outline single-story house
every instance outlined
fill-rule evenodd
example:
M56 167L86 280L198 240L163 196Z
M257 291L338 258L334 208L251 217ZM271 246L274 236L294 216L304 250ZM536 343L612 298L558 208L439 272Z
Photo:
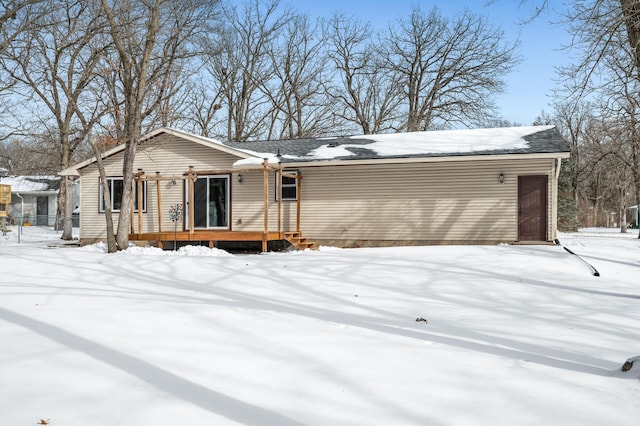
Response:
M136 170L135 199L130 240L161 243L175 240L216 243L232 241L260 241L264 251L270 242L286 240L299 247L314 247L314 243L346 247L435 244L481 244L554 241L556 234L558 179L562 159L569 156L568 146L554 126L524 127L437 131L289 140L227 143L168 128L159 128L140 139L134 166ZM96 163L95 157L62 171L61 175L81 176L80 200L81 206L80 239L83 244L105 239L104 202ZM110 192L116 195L111 203L117 220L122 183L123 146L116 146L103 155Z
M57 199L60 183L60 177L56 176L8 176L0 179L0 183L11 186L11 203L9 207L8 216L13 223L18 223L42 226L52 226L55 224L57 204Z

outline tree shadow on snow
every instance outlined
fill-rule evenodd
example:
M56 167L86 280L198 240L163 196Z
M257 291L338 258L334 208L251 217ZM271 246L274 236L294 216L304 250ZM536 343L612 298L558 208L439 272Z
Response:
M11 311L0 307L0 317L6 321L28 329L35 333L52 340L71 349L81 352L95 359L125 372L158 389L204 409L242 424L258 426L267 424L276 425L301 425L304 424L272 411L242 401L212 390L134 357L115 350L60 328Z
M169 288L191 290L202 296L172 294L167 296L179 299L186 297L184 301L268 312L277 312L365 329L377 332L438 343L451 346L577 372L611 377L615 370L600 367L596 365L604 365L606 361L571 352L489 335L460 327L450 326L443 323L441 328L426 329L411 323L404 314L355 304L351 301L334 297L328 294L324 295L325 300L330 301L335 308L323 308L257 294L252 295L240 288L238 290L205 284L181 281L169 275L163 275L164 279L159 279L157 271L148 274L132 268L126 272L129 277L144 280L152 280L157 288ZM271 265L260 264L261 268L256 268L256 279L268 280L275 286L284 285L291 287L297 284L290 282L282 284L275 263L275 259L270 259ZM232 280L238 266L223 262L215 262L216 276L214 281L221 282ZM340 309L346 306L356 306L365 312L359 313L345 312ZM471 269L467 272L480 276L488 273L484 271ZM351 275L358 274L353 268L353 263L349 263ZM310 290L304 284L298 283L305 293ZM511 276L504 279L514 280ZM321 296L315 289L314 294ZM213 299L205 295L218 297ZM126 269L127 265L119 265ZM501 277L494 273L493 277Z

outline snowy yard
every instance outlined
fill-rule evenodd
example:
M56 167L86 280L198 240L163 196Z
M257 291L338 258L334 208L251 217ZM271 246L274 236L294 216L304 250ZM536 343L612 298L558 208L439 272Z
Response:
M34 425L42 420L54 426L225 425L637 425L640 418L640 360L627 373L619 371L626 359L640 355L640 244L636 230L628 234L599 229L560 235L561 242L596 267L602 276L594 277L584 263L558 246L457 246L362 249L323 249L319 251L237 256L206 248L178 253L136 248L115 254L105 254L99 246L79 248L62 247L55 232L26 227L18 245L15 231L0 239L0 426Z

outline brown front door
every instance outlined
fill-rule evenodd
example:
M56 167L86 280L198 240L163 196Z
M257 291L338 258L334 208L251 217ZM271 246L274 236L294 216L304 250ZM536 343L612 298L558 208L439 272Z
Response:
M546 241L547 237L547 175L536 175L534 176L518 176L518 241Z

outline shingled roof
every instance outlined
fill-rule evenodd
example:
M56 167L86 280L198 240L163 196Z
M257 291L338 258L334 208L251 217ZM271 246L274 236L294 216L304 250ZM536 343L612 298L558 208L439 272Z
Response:
M264 153L279 154L282 163L330 160L358 160L408 158L512 154L569 153L568 146L555 126L528 126L522 127L452 130L338 137L246 142L226 142L227 146L257 154Z

